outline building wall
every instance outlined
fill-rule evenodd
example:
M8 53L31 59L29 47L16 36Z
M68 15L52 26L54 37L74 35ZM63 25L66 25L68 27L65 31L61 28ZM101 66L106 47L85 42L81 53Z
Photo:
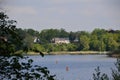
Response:
M54 38L53 40L52 38L53 43L57 43L55 44L59 43L63 43L67 44L70 43L69 39L67 38Z

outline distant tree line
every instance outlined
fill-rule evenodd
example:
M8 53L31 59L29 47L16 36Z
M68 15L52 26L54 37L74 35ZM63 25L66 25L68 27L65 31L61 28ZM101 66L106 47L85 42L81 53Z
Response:
M120 30L112 30L98 29L100 28L95 29L91 32L81 31L74 32L70 31L72 32L67 32L66 30L62 29L47 29L40 31L41 32L31 29L24 29L24 30L20 28L18 30L17 28L17 33L20 35L21 39L23 42L23 46L21 48L27 49L29 52L29 50L32 51L36 50L41 51L48 51L46 52L53 51L109 51L120 50ZM51 40L56 37L61 38L69 38L70 42L69 44L55 44L51 43ZM39 40L39 42L35 43L34 42L35 37L37 37ZM76 40L78 41L75 41Z

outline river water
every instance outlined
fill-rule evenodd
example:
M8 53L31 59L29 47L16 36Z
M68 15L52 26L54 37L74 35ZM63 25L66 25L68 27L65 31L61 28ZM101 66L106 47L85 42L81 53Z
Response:
M95 73L95 70L93 70L99 66L101 71L102 72L108 74L110 76L111 72L111 68L115 68L115 67L114 63L116 62L116 58L112 58L108 57L105 55L45 55L45 57L37 56L30 56L30 59L31 57L34 61L34 65L35 64L48 67L49 71L50 69L51 74L55 74L57 79L60 80L94 80L92 79L93 73Z

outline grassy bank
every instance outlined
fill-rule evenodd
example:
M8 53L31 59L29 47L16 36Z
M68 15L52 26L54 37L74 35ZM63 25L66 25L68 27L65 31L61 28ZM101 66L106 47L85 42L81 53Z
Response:
M77 55L88 55L91 54L89 55L98 54L106 54L108 52L104 52L94 51L72 51L68 52L67 50L67 52L63 51L59 52L51 52L47 54L61 55L64 54Z
M94 55L97 54L95 55L99 54L97 55L107 54L109 52L103 51L105 52L95 51L59 51L57 52L52 52L46 53L48 52L43 52L43 54L48 55ZM39 53L33 52L29 52L26 54L31 55L39 55Z

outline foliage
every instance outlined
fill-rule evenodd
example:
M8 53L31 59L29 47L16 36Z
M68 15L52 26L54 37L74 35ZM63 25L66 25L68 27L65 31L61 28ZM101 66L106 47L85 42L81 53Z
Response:
M9 20L8 16L6 15L2 12L0 12L0 80L54 80L54 75L50 75L50 74L49 70L45 67L43 67L36 65L32 65L33 61L34 60L21 56L23 55L17 54L14 53L19 49L17 48L22 49L19 45L22 45L22 41L24 36L19 36L19 34L18 34L21 30L17 33L17 30L15 25L16 21L12 20ZM43 55L40 51L41 56L43 56ZM29 37L28 40L29 42Z
M89 38L87 36L83 35L84 36L80 36L80 50L85 50L83 51L88 50L89 50Z
M95 39L93 40L91 40L89 46L90 46L90 50L103 51L105 51L105 48L106 46L102 39L101 40Z
M34 42L33 43L34 39L31 35L27 34L26 34L24 39L23 40L23 49L28 50L26 51L30 51L32 49Z
M44 42L44 41L49 42L51 42L52 38L59 37L61 38L68 37L68 32L67 32L63 29L57 30L59 29L45 29L47 30L42 30L39 35L40 35L40 39Z
M97 28L93 30L92 35L95 35L99 38L97 39L101 39L101 36L107 33L107 31L103 29L102 29Z
M27 57L14 56L10 57L6 57L0 56L0 80L54 80L54 75L50 75L50 73L48 69L46 68L48 67L43 67L36 65L32 65L33 61L32 59L27 59Z
M115 80L120 80L120 59L117 59L117 62L115 63L116 69L112 69L112 79Z
M52 51L54 52L59 51L76 51L77 47L76 45L72 43L66 44L53 44L52 43L44 45L45 49L45 51L49 52L53 52Z
M109 80L108 76L104 73L102 75L100 70L99 67L98 67L95 69L96 73L93 73L93 80Z
M33 44L32 49L34 51L38 51L40 52L43 51L41 52L45 51L45 50L43 46L39 44Z
M40 39L40 44L42 44L41 46L45 48L46 49L45 51L73 51L87 50L91 51L89 50L96 51L111 51L118 50L120 47L120 31L118 30L114 30L110 31L112 30L97 29L93 30L94 31L90 33L85 31L71 32L67 32L63 29L46 29L41 31L40 33L34 30L28 29L29 30L25 29L27 30L23 30L23 33L28 34L23 37L25 37L23 42L29 44L27 45L32 45L30 44L33 43L32 38L33 40L35 36ZM51 40L56 37L63 38L69 38L69 39L72 44L73 45L69 44L52 44ZM27 47L29 48L31 46ZM74 45L75 47L72 46ZM30 38L31 36L31 40ZM71 46L71 50L70 48ZM31 50L33 50L32 48ZM28 35L30 36L27 36Z
M71 43L67 45L67 50L70 51L76 51L77 50L77 46L73 43Z
M106 30L102 29L95 29L93 32L89 33L85 31L71 32L68 33L66 32L69 36L64 36L67 34L64 34L63 38L65 37L69 37L70 42L74 44L77 47L74 50L74 51L83 50L101 51L112 51L118 49L119 49L120 45L120 41L119 38L120 32L119 30L113 31ZM51 39L57 37L62 37L59 35L63 34L59 32L62 30L54 29L48 29L46 30L42 30L40 34L40 38L42 41L42 43L50 42L47 44L51 43ZM66 47L64 47L64 43L63 45L62 43L63 46L59 47L56 49L56 48L54 49L53 47L56 47L55 44L50 44L51 48L52 48L51 51L61 50L61 49L63 47L65 48L65 49L62 49L62 50L65 50L70 51L70 48L69 50L67 46L67 50ZM78 42L77 43L73 41L76 39L78 39ZM42 34L43 36L43 37L41 36ZM72 45L71 46L72 48ZM46 47L45 48L46 50Z
M35 50L33 49L32 49L34 45L33 41L35 38L36 36L40 41L41 47L45 48L46 53L47 52L52 51L74 51L87 50L91 51L89 50L96 51L112 51L120 49L120 32L119 30L113 31L106 30L102 29L95 29L93 32L89 33L85 31L71 32L67 32L63 29L48 29L42 30L39 34L39 32L32 29L27 29L23 30L21 29L17 29L17 34L19 34L21 38L21 39L24 44L22 47L22 48L26 48L28 50ZM71 43L72 44L52 44L51 40L56 37L63 38L69 38L69 39ZM17 49L19 49L18 47Z
M74 42L74 41L76 38L76 34L75 33L71 31L69 34L69 38L70 42Z
M9 20L7 15L6 15L2 12L0 12L0 55L9 55L13 54L16 50L16 46L17 46L21 44L20 39L17 35L15 25L16 21L12 20Z
M93 73L93 80L120 80L120 59L117 59L117 62L115 64L116 68L114 69L112 69L112 77L108 77L108 75L104 73L101 72L98 66L96 70L95 68L96 73Z
M26 30L24 31L32 36L39 36L39 32L32 29L24 29Z

